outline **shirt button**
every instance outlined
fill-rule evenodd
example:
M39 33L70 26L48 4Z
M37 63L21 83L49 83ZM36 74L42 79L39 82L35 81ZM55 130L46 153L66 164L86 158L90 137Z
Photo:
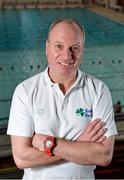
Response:
M68 99L66 99L65 102L66 106L68 102Z
M56 84L54 84L54 87L57 88L59 86Z

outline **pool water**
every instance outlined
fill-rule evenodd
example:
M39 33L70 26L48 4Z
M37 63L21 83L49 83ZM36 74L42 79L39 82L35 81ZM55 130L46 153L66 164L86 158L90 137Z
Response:
M124 105L124 80L123 82L124 74L124 25L112 21L102 16L81 8L67 8L63 9L37 9L23 10L8 10L0 11L0 123L3 123L3 120L7 120L9 113L12 95L15 88L18 83L27 78L43 70L47 65L45 54L45 42L47 35L48 29L50 25L54 20L58 18L63 17L73 18L77 20L84 26L86 33L86 42L85 51L84 55L83 62L80 68L85 71L99 78L105 82L109 87L112 94L113 102L120 100Z

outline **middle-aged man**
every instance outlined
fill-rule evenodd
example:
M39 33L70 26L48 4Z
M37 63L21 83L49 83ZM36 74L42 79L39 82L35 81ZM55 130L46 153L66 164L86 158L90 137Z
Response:
M114 120L113 109L110 92L104 83L97 79L79 70L84 49L85 34L83 28L76 22L70 19L62 19L53 23L49 31L46 43L46 54L49 65L44 72L42 72L24 81L18 85L14 93L12 103L7 133L12 136L11 137L13 156L16 164L19 168L24 169L23 180L48 180L52 179L56 180L65 179L94 179L94 170L96 165L107 166L110 162L112 157L114 144L115 134L117 134Z

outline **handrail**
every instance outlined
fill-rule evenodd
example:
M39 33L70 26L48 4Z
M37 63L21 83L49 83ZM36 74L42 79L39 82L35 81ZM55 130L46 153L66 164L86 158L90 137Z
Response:
M8 120L10 118L8 117L0 117L0 121L3 120Z
M120 112L122 113L115 113L115 121L124 121L124 112Z
M7 102L12 101L12 99L0 99L0 102Z

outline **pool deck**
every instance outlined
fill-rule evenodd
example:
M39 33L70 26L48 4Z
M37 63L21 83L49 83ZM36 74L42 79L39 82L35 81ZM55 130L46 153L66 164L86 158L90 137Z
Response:
M15 3L17 4L13 3L14 4L10 3L3 3L3 7L0 8L3 9L28 9L28 8L30 9L35 8L39 9L42 8L40 9L49 8L76 8L78 7L83 8L85 7L91 11L92 11L99 14L104 16L113 20L122 23L120 24L124 24L124 10L123 8L122 12L112 9L108 8L98 5L91 3L93 4L83 4L81 3L77 4L73 3L65 4L64 1L60 1L59 3L59 0L56 4L51 2L52 3Z
M105 17L106 17L114 21L119 22L124 25L124 11L122 12L107 8L93 4L91 5L87 5L86 8L91 11L99 14L104 16Z

